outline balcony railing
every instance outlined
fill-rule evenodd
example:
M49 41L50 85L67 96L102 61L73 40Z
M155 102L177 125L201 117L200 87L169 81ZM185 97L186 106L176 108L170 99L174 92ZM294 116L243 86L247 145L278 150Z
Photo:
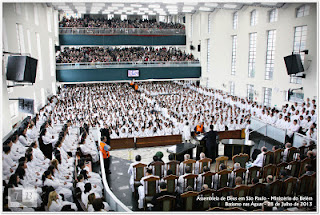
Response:
M107 68L117 68L138 67L199 67L201 62L197 61L146 61L140 62L134 61L136 62L95 62L73 63L58 63L56 64L56 68L57 70L70 69L88 69Z
M83 27L77 28L71 27L60 27L59 29L59 33L62 34L66 34L87 35L101 35L105 34L118 35L116 34L125 35L185 35L185 29L170 29L148 28L105 28Z

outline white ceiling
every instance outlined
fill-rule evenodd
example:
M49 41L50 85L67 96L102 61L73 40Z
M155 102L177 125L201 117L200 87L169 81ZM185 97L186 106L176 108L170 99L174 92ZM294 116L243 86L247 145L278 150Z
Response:
M281 3L273 2L250 3L252 2L240 3L212 2L186 2L179 2L172 0L174 1L150 2L145 1L143 2L128 2L130 1L122 2L79 2L59 2L47 3L63 13L96 14L115 14L138 15L173 15L190 13L194 13L198 11L204 11L211 12L217 9L224 9L239 10L245 5L252 5L264 7L281 7L285 4Z

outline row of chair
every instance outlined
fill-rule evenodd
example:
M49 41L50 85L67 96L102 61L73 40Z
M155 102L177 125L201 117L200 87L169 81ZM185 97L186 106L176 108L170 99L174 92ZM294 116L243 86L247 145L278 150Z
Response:
M260 197L265 196L265 197L276 196L292 196L296 195L311 196L315 194L316 188L316 174L315 172L312 176L304 175L298 179L294 177L289 178L284 181L277 180L269 184L258 183L254 185L250 186L245 185L241 185L234 188L226 187L217 190L209 189L204 190L200 192L193 191L189 191L184 193L180 196L183 202L183 210L189 211L200 210L204 211L205 210L219 210L219 208L226 208L225 201L215 201L208 199L204 198L204 201L199 201L195 200L199 197L220 197L218 199L222 197L232 196L237 198L241 197L250 196L254 197L256 196ZM161 210L168 211L175 210L176 195L166 195L158 198L157 200L160 202ZM155 188L149 188L154 190L155 194ZM243 208L239 208L239 210L244 210ZM150 181L156 180L155 178ZM214 209L210 207L215 207Z

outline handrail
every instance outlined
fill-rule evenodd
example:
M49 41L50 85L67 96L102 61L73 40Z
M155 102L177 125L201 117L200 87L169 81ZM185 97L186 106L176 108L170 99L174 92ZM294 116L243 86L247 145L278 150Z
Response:
M104 195L105 198L112 210L113 210L116 212L132 212L129 208L122 203L113 193L110 189L107 182L105 172L104 163L102 153L103 152L99 151L100 159L100 163L102 179L104 186L105 190Z
M302 146L304 140L305 141L307 142L305 143L310 143L310 141L312 141L316 143L317 145L317 140L312 138L310 138L306 136L299 133L294 133L293 140L293 144L292 146L297 148L301 146Z
M260 127L249 132L250 135L251 133L259 130L264 127L267 127L268 124L267 124L265 125L264 125Z
M266 127L266 130L263 132L257 132L265 136L280 142L283 143L285 142L285 140L287 132L285 129L282 129L270 124L259 119L254 117L251 117L251 121L253 125L254 121L259 122L257 123L263 124L263 125L259 127L261 128L255 129L257 131L262 128L265 127ZM259 126L259 125L260 124L256 125Z
M191 67L196 67L201 65L199 61L139 61L131 61L129 62L89 62L69 63L56 63L56 69L79 69L84 68L82 69L93 68L101 68L118 67L116 68L129 66L132 67L163 67L167 66L174 67L186 66Z
M98 34L115 34L134 35L185 35L185 29L174 29L176 28L170 29L150 28L108 28L88 27L59 27L59 33L62 34L74 34L79 35L83 34L85 35L89 34L93 35Z

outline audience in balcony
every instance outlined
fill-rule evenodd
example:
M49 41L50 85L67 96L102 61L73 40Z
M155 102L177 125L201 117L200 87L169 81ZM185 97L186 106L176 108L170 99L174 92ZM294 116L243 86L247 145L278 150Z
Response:
M140 63L154 61L160 61L164 62L173 61L197 61L192 54L188 54L184 51L182 51L174 47L168 47L170 48L162 47L157 48L153 47L127 47L123 48L95 47L78 47L80 48L72 47L66 47L59 54L56 58L56 63L77 63L90 62L94 63L99 62L133 62Z
M185 27L183 24L170 22L169 23L161 22L156 22L158 21L154 19L146 20L148 19L132 20L126 20L128 19L123 20L114 18L110 19L104 18L75 18L71 17L70 19L63 17L59 24L60 27L67 27L78 28L82 27L91 28L146 28L169 29L184 29Z

